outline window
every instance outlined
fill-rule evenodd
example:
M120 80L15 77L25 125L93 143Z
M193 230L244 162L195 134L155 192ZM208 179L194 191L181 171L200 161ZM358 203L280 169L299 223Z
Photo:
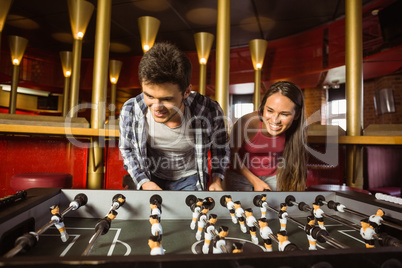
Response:
M346 131L346 99L341 99L339 100L335 100L328 102L328 124L331 125L337 125L339 126Z
M250 113L254 111L254 107L253 103L238 103L234 105L234 115L235 119L237 119L241 117L246 114Z

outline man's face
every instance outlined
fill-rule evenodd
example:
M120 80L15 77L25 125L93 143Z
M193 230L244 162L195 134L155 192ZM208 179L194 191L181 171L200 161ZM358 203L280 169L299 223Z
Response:
M189 86L183 95L178 85L169 83L159 84L147 84L143 82L142 84L142 88L144 95L144 100L149 109L155 121L159 123L163 123L171 127L175 127L181 124L184 111L184 105L183 100L189 96L190 92L191 86Z

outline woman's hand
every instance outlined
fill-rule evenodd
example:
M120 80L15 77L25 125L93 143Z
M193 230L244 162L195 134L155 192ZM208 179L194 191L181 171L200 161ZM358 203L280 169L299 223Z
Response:
M260 179L259 180L254 183L253 182L254 191L263 191L267 190L272 191L272 190L267 183L266 183Z

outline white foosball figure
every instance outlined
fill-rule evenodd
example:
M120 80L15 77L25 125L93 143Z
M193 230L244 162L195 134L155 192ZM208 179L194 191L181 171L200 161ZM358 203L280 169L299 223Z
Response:
M161 242L161 238L158 236L151 236L148 241L148 244L151 250L150 253L150 255L164 255L165 251L162 246Z
M161 210L160 206L156 200L151 203L150 204L151 211L151 215L157 215L159 218L160 220L161 214Z
M195 205L192 215L192 220L190 226L191 229L194 230L196 226L197 220L198 222L198 217L201 211L201 206L203 202L203 200L202 199L198 199L196 204Z
M312 232L315 227L315 220L314 216L311 215L307 217L307 224L305 227L305 232L306 232L309 243L309 250L317 250L316 245L316 239L313 238L312 233Z
M151 225L151 234L154 236L161 236L163 233L162 225L160 224L160 220L158 216L159 215L151 215L149 219L149 221Z
M270 237L273 233L271 228L269 227L268 226L268 222L266 218L260 218L258 221L258 222L260 229L260 235L264 242L265 251L270 252L272 252L272 241Z
M280 223L280 231L286 231L287 219L288 215L287 211L287 207L286 203L281 203L280 206L280 210L278 214L279 219Z
M382 209L378 209L376 213L376 214L369 216L368 222L369 220L371 224L374 228L378 228L382 223L384 214L385 214L383 210Z
M228 234L229 232L229 228L226 226L220 226L218 235L214 238L213 249L213 253L215 254L224 253L228 253L226 245L226 241L225 238Z
M207 214L209 211L209 206L203 204L201 207L201 211L198 217L198 228L195 237L199 242L201 239L204 228L207 222L208 217Z
M205 254L208 254L209 252L211 242L216 235L218 234L218 232L215 227L215 224L217 220L217 215L215 214L210 214L209 217L208 222L205 227L204 236L204 243L202 248L202 252Z
M256 229L257 221L255 217L253 216L253 212L251 208L249 208L245 210L246 219L246 223L249 229L251 237L251 241L255 244L257 244L259 243L258 239L256 235Z
M237 219L235 215L235 208L233 200L232 202L232 197L230 195L226 195L224 196L225 200L227 209L228 209L231 216L232 221L235 225L237 223Z
M361 222L361 226L360 233L363 239L365 240L366 248L374 248L375 246L375 241L374 236L376 233L373 226L371 225L369 220L367 219L362 219Z
M312 210L313 215L318 223L319 227L324 230L326 230L325 226L324 225L324 211L320 208L320 204L315 202L313 204L313 212Z
M234 201L235 213L235 214L239 223L241 231L244 233L248 232L247 231L245 224L244 213L245 213L242 207L241 208L241 203L240 201L236 201L235 203Z
M52 206L51 205L50 210L52 215L51 220L55 222L54 223L55 226L58 230L60 232L61 238L62 241L65 242L68 240L69 236L66 230L65 225L63 221L63 219L59 211L59 207L56 205Z

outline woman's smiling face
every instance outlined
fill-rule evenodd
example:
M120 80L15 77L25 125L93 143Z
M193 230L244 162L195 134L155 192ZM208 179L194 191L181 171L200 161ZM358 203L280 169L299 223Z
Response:
M295 109L296 104L287 97L278 92L268 97L264 106L263 114L261 116L266 126L266 129L271 136L277 136L284 133L291 126L293 122L298 116Z

